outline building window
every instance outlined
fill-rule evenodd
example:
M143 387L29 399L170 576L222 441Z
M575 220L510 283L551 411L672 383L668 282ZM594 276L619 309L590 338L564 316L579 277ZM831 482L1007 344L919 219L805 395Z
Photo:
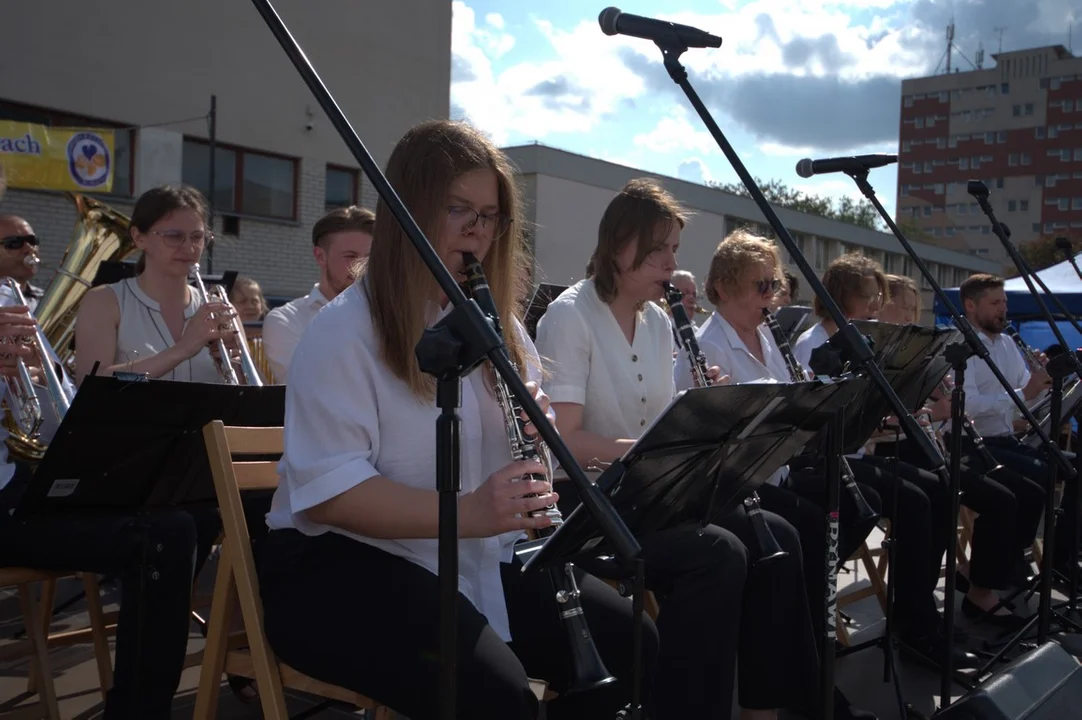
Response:
M986 132L985 135L985 144L990 145L995 144L996 140L996 132Z
M296 218L296 198L297 164L296 159L232 147L217 145L215 153L215 209L226 212L275 218L292 219ZM182 176L185 183L194 186L206 195L209 191L209 145L201 140L186 138L184 142Z
M1002 83L1000 87L1000 93L1004 95L1009 94L1009 83Z
M101 120L38 108L0 101L0 120L31 123L54 127L87 127L105 129L114 129L113 185L109 195L132 197L133 185L135 131L116 122Z
M1069 202L1070 202L1068 198L1061 198L1058 202L1058 210L1065 211L1069 209Z
M1021 116L1021 106L1019 105L1013 105L1012 109L1013 117L1017 117Z
M1029 116L1033 115L1034 105L1031 103L1026 103L1024 107L1024 115Z
M1007 142L1008 135L1007 131L998 131L997 136L997 142L1002 144Z
M1059 132L1057 126L1048 126L1047 133L1047 137L1050 139L1054 139L1058 137Z
M1046 128L1043 126L1039 126L1034 129L1035 131L1035 139L1044 139L1046 134Z
M1018 165L1019 155L1016 153L1010 153L1008 159L1008 165L1012 167Z
M1075 148L1073 154L1074 161L1078 161L1082 160L1082 148Z
M1015 212L1017 209L1017 202L1013 200L1012 200L1008 202L1008 212Z
M1029 200L1021 200L1019 203L1019 207L1020 211L1024 212L1028 212L1029 208Z
M326 168L325 197L325 209L329 210L339 207L348 207L357 203L359 180L357 171L352 169L336 167L329 165Z
M1076 197L1072 198L1071 205L1071 210L1082 210L1082 197Z
M1030 153L1026 152L1021 152L1021 165L1026 166L1031 165L1031 157Z
M921 130L924 126L924 117L919 117L914 120L914 127Z

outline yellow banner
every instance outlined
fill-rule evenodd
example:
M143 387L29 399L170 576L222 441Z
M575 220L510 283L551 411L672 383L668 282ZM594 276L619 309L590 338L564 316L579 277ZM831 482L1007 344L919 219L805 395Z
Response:
M0 162L5 172L9 188L18 188L107 193L112 190L115 159L114 131L90 128L52 127L29 123L0 120Z

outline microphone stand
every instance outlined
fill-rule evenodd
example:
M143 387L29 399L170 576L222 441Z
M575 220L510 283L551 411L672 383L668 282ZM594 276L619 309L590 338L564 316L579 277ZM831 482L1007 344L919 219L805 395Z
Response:
M964 342L953 343L946 348L944 354L953 369L955 381L952 396L952 428L948 451L950 457L948 517L944 518L948 532L947 565L945 582L944 623L945 650L941 669L940 706L943 710L951 704L952 648L955 620L956 560L954 550L957 540L957 519L959 508L962 438L961 428L965 412L964 380L968 360L972 355L984 361L1022 414L1039 433L1043 446L1054 450L1057 461L1067 469L1069 478L1075 472L1067 459L1044 433L1024 401L1015 394L1012 386L992 359L987 348L965 316L961 315L903 233L880 202L868 180L867 170L846 173L853 179L864 196L870 201L950 314L956 328L961 332Z
M775 212L704 104L688 80L688 73L678 60L689 46L674 32L653 40L662 53L665 67L672 79L683 91L736 172L765 217L837 327L840 338L855 369L864 369L891 406L906 432L929 460L934 471L944 467L945 460L908 411L874 360L874 355L867 341L847 319L825 288L796 243ZM821 667L822 678L833 677L835 656L833 642L825 642ZM823 692L823 718L833 718L833 692Z
M437 486L439 494L440 667L439 678L441 719L452 720L457 717L457 691L458 497L460 489L459 447L461 379L487 358L526 413L553 456L574 483L582 501L621 560L632 565L641 553L640 545L602 491L588 479L515 370L500 336L474 300L468 299L368 151L269 0L251 1L383 200L386 210L392 214L454 308L437 326L427 329L415 352L423 371L438 378L437 402L442 412L437 421Z
M1061 419L1063 380L1073 367L1076 373L1080 369L1076 354L1072 352L1053 316L1034 284L1035 279L1077 328L1077 323L1055 295L1051 294L1041 279L1036 275L1009 239L1009 232L998 220L988 200L990 191L982 181L970 181L967 186L968 193L974 197L992 224L992 228L1015 264L1048 325L1065 352L1048 363L1046 369L1052 378L1049 431L1058 438ZM1055 501L1058 468L1054 463L1045 486L1045 516L1042 558L1039 580L1040 596L1038 612L997 656L1002 656L1011 645L1021 640L1036 620L1038 629L1038 643L1045 643L1050 629L1051 597L1054 569L1054 528L1057 523ZM1059 614L1055 613L1062 627L1068 624L1076 628L1075 624ZM1052 444L1057 453L1062 456L1058 445ZM1077 508L1071 508L1070 512L1077 513Z
M1056 247L1062 251L1066 259L1076 271L1076 272L1082 280L1082 270L1079 266L1075 257L1075 253L1072 245L1069 239L1065 237L1060 237L1055 240Z

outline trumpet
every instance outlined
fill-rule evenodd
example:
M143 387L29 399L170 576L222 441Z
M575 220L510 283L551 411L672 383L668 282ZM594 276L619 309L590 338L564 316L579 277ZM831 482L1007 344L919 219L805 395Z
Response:
M225 289L217 284L208 292L200 274L200 265L194 262L189 274L195 285L195 289L202 305L208 302L219 302L231 307ZM220 373L227 384L234 385L241 384L233 365L232 356L224 341L220 338L215 342L218 352L217 365ZM246 384L259 386L263 384L245 342L239 342L240 364ZM224 319L228 327L237 333L238 338L243 337L234 312Z
M9 413L4 422L9 430L8 446L13 455L31 462L39 461L45 452L46 446L40 439L40 428L44 421L42 400L25 361L17 357L15 376L5 376L8 393L7 401ZM63 418L69 408L72 401L52 360L49 343L36 323L30 343L41 364L45 390L58 418ZM16 305L26 306L27 302L17 281L7 276L1 282L11 293ZM5 342L21 342L14 337Z
M579 693L613 683L616 679L607 670L593 641L580 599L581 593L573 573L573 565L568 563L560 567L549 568L549 575L556 592L556 597L571 653L571 668L568 693ZM551 467L548 450L544 444L529 437L525 432L525 422L520 418L521 406L498 373L493 380L494 391L503 414L512 456L516 460L538 460ZM502 333L498 323L498 313L480 262L472 254L466 253L463 258L466 265L467 287L470 296L496 325L497 331ZM562 514L554 503L532 514L550 517L551 527L535 532L537 536L550 536L563 521Z

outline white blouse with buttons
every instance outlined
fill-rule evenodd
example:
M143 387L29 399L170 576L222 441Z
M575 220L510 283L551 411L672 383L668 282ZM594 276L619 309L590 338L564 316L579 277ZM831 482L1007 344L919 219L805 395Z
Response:
M654 303L646 303L638 315L633 342L629 344L609 306L599 298L592 279L586 279L567 289L550 304L537 326L536 345L546 369L545 390L553 403L571 403L583 406L583 430L614 439L637 439L651 422L664 410L674 397L673 368L674 347L671 326L666 313Z

